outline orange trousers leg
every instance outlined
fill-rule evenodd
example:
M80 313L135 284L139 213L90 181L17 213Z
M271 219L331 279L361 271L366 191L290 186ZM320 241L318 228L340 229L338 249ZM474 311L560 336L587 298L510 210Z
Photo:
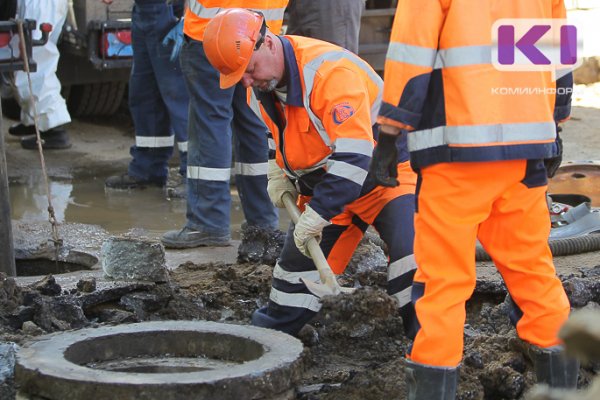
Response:
M420 326L409 357L412 361L432 366L455 367L461 362L463 350L463 329L465 318L465 303L472 294L476 283L475 248L478 233L497 261L512 293L516 281L520 281L520 290L516 289L517 303L528 317L521 320L518 331L525 339L542 346L559 343L555 332L567 317L569 307L562 286L558 287L547 245L549 222L542 228L530 228L541 221L540 201L545 204L545 184L529 190L522 182L526 174L526 160L513 161L439 164L421 170L421 185L418 197L418 209L415 220L415 256L418 267L414 280L416 287L422 286L422 294L414 303ZM535 331L538 336L543 329L547 331L544 341L534 341L525 333ZM526 309L531 304L523 298L538 298L537 304L544 310ZM513 248L519 249L530 245L529 252L517 255ZM513 235L514 231L526 226L530 229L525 233ZM548 297L557 296L559 300L547 303ZM503 236L495 242L500 230ZM536 218L529 218L530 210ZM522 288L529 288L527 295ZM534 269L528 271L526 265ZM525 239L526 244L518 243ZM530 246L533 241L537 246Z
M490 217L481 225L478 236L480 241L492 258L506 285L513 300L523 313L516 326L518 336L525 341L543 348L559 344L558 331L567 318L570 310L570 305L561 282L556 275L551 252L547 242L550 231L550 219L545 196L547 186L528 188L522 184L516 184L494 203Z

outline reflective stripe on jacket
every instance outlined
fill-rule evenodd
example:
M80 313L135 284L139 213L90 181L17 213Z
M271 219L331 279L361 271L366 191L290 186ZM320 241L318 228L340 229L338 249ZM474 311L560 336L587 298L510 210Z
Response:
M502 18L565 18L566 12L562 0L495 1L489 0L470 1L460 0L399 0L385 66L385 84L383 102L378 121L409 130L408 139L412 166L417 168L441 162L522 159L538 159L552 156L555 150L556 122L566 119L570 112L570 91L556 88L572 87L572 74L567 75L554 83L550 72L530 71L526 72L498 71L492 64L492 25Z
M364 188L374 144L372 126L375 122L381 102L383 81L367 63L354 54L339 47L319 40L295 36L282 36L281 40L284 49L287 83L286 101L282 101L273 93L257 93L261 117L271 132L278 165L292 178L302 181L315 171L318 184L314 189L313 198L310 203L312 208L327 220L341 212L344 206L350 203L369 190ZM257 111L255 96L253 110Z
M268 28L274 33L278 33L281 31L284 12L289 0L189 0L184 22L184 33L195 40L202 41L206 26L211 19L222 10L230 8L243 8L250 9L261 12L266 18Z

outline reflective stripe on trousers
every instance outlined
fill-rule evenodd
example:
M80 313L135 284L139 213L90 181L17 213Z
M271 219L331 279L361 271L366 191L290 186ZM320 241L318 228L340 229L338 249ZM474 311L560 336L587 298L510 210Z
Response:
M186 165L186 154L182 149L187 150L187 130L189 98L178 59L171 62L170 57L173 44L162 46L162 39L177 22L171 7L163 3L135 4L132 14L132 30L133 64L129 85L129 105L136 133L136 142L130 151L133 158L129 166L129 175L142 179L166 179L168 174L168 161L172 154L175 142L179 145L180 173L185 175Z
M319 299L308 291L301 278L320 283L319 275L312 260L301 254L295 245L293 238L294 225L290 225L280 258L273 272L272 288L268 305L255 312L252 320L255 325L279 330L293 335L297 334L304 324L311 320L321 307ZM396 274L390 274L388 285L388 294L397 298L402 298L402 294L410 290L414 268L414 263L410 266L405 262L412 259L413 239L414 231L413 226L414 194L407 194L395 198L379 207L384 206L372 223L389 249L390 264L401 264L407 267L403 271L393 268ZM348 225L330 225L323 230L322 240L320 245L332 269L337 273L342 273L359 243L369 223L355 219L356 223ZM406 333L411 337L417 326L410 298L399 305Z

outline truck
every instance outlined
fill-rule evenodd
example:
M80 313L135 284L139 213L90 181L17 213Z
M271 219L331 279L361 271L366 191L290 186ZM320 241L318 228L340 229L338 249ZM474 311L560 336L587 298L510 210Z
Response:
M75 117L109 115L114 114L121 104L125 96L132 62L131 35L131 11L135 0L118 0L109 5L97 0L69 0L69 10L58 45L60 56L57 72L62 87L61 92L66 101L70 114ZM5 74L2 80L2 107L6 116L15 119L19 119L20 108L12 96L12 91L7 87L9 79ZM36 21L39 25L45 21Z
M69 0L70 6L68 17L65 23L59 44L60 58L57 73L62 85L62 93L72 116L111 115L117 111L126 92L132 61L131 38L131 11L135 0L118 0L109 5L103 3L99 0Z

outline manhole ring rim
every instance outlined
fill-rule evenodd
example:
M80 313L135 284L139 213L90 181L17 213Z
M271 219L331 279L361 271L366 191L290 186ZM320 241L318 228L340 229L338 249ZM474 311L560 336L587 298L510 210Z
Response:
M177 383L179 385L191 385L214 384L225 379L237 379L248 375L249 371L258 372L267 372L288 366L300 361L303 345L298 339L281 332L253 326L228 324L209 321L152 321L70 331L41 336L23 345L17 355L17 367L58 380L79 381L84 382L93 379L96 384L141 385L161 385ZM267 351L259 358L236 365L228 367L226 371L219 370L167 373L137 373L96 369L74 363L64 358L64 351L70 346L80 341L103 337L107 335L149 332L158 331L188 331L226 334L255 341L262 345ZM134 375L136 382L131 382ZM268 344L264 338L269 337Z

